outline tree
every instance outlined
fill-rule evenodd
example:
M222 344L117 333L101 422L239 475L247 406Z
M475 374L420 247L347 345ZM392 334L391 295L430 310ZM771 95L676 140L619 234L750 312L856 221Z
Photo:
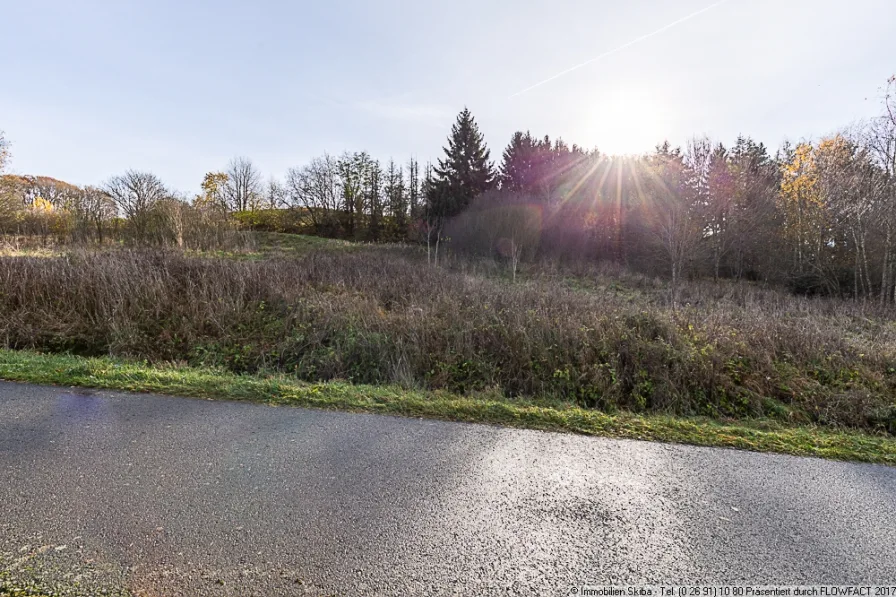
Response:
M63 208L78 194L79 190L76 186L45 176L21 176L22 183L20 187L23 202L27 207L39 201L48 203L55 208Z
M548 135L539 140L534 138L529 131L523 133L518 131L513 135L509 144L504 152L499 179L502 190L518 193L523 193L544 202L553 200L561 182L567 173L589 156L576 145L568 146L561 138L552 143Z
M438 249L442 230L446 220L444 206L445 200L440 196L443 188L436 184L433 174L433 166L428 162L424 169L424 175L421 188L424 199L424 203L422 211L422 228L427 247L427 263L438 265ZM434 260L433 257L433 247L434 249Z
M394 231L394 236L400 239L405 239L407 235L408 209L408 195L405 188L405 183L402 169L390 159L385 175L384 193L386 198L388 211Z
M723 259L727 254L728 272L738 278L748 275L755 277L760 270L765 270L765 276L769 277L769 271L776 261L768 247L775 246L779 239L778 216L776 202L779 183L777 166L769 155L765 146L747 137L739 136L735 144L727 154L727 174L719 172L720 179L711 180L711 191L718 200L722 201L726 212L723 235L720 239ZM723 198L728 191L732 194L730 200Z
M800 143L785 155L781 164L781 178L780 195L784 220L784 233L792 247L795 268L798 275L804 274L809 267L816 268L820 266L819 261L823 246L826 240L824 214L818 187L818 172L815 164L814 147L809 143Z
M244 157L238 157L231 160L226 171L227 180L223 188L223 198L225 210L232 212L240 212L258 209L262 201L263 193L260 173L249 159Z
M503 160L500 169L500 184L502 190L512 192L523 192L527 193L533 190L538 172L539 158L538 154L542 149L541 145L533 139L529 132L523 133L518 131L513 134L510 142L503 153Z
M730 168L728 152L723 144L719 143L713 150L709 157L706 180L706 207L705 211L707 232L711 244L714 278L719 278L723 260L727 255L732 243L731 226L734 197L734 179Z
M383 224L384 207L382 193L383 189L382 178L382 170L379 163L374 160L367 169L364 181L364 200L368 210L368 238L375 242L381 240Z
M438 160L438 166L433 169L435 175L432 187L432 196L428 198L429 209L438 211L441 217L449 218L455 216L464 210L476 196L494 187L495 177L493 165L489 160L490 154L473 116L466 107L459 114L448 139L448 146L443 148L446 157Z
M342 197L338 160L325 153L322 157L315 158L308 164L300 168L292 168L287 172L286 183L286 194L287 204L293 209L303 209L310 220L316 233L327 236L336 236L339 231L339 211L341 207Z
M20 177L9 175L0 175L0 232L4 232L13 228L16 221L23 209L23 204L21 200L20 187Z
M10 159L10 142L6 139L5 134L1 129L0 132L0 175L4 171Z
M13 183L12 178L2 175L10 159L9 143L2 130L0 132L0 231L9 226L14 219L17 206L14 198Z
M169 197L170 193L160 179L151 173L129 170L122 175L113 177L106 182L103 189L113 201L118 212L126 218L136 240L143 242L148 240L151 226L151 211L155 204Z
M520 261L534 258L541 240L543 211L532 198L525 195L504 190L493 189L477 197L468 209L450 222L447 229L452 239L452 245L467 253L502 260L508 264L515 283Z
M874 212L874 217L879 223L882 233L880 301L882 305L890 301L896 302L896 193L896 76L889 78L884 95L883 108L880 116L872 120L865 134L865 142L875 163L883 175L881 195Z
M561 139L557 139L552 146L549 137L545 136L542 142L541 158L539 160L535 191L544 201L551 201L557 198L557 193L571 172L581 165L585 165L592 168L601 162L601 156L596 149L590 152L584 150L576 144L569 146Z
M408 165L407 198L408 200L409 216L412 222L416 222L421 216L422 206L421 207L422 194L420 186L419 164L414 158L410 158Z
M762 229L762 224L771 224L775 219L773 195L775 183L774 168L764 146L741 136L730 151L721 142L713 146L707 138L691 147L691 161L697 160L699 174L694 174L691 182L699 208L702 212L713 274L717 280L724 273L742 278L746 267L756 267L755 249L762 246L766 248L772 240Z
M90 185L80 190L75 199L70 203L69 208L74 216L75 223L74 232L77 238L86 240L94 236L98 243L102 244L106 236L105 232L108 224L116 215L116 207L112 197L102 189Z
M168 191L160 179L151 173L129 170L122 175L114 177L108 180L104 188L105 192L112 198L120 214L127 218L134 218L144 213L157 202L168 196Z
M879 197L880 185L883 181L882 173L874 165L867 150L841 134L821 140L814 152L818 175L818 186L824 208L829 215L829 221L834 222L852 242L850 248L854 256L853 279L853 296L869 295L872 291L867 245L871 226L871 218Z
M197 207L204 208L212 207L220 209L226 209L225 194L225 189L229 178L227 174L223 172L208 172L204 176L201 186L202 192L196 198L194 202Z
M268 181L265 189L264 206L267 209L280 209L286 206L287 202L287 194L285 186L272 176Z
M191 207L187 202L172 196L159 201L155 206L153 210L156 220L152 239L154 243L163 246L170 244L176 245L180 249L184 248L186 227Z
M357 238L362 229L361 224L369 196L365 192L371 169L375 166L379 169L379 165L365 152L358 152L351 154L347 152L338 160L337 168L342 195L342 207L348 238Z
M694 179L694 163L701 163L692 156L690 168L686 163L679 149L671 149L667 143L659 147L646 166L651 172L647 193L654 218L652 229L655 241L669 264L671 276L671 302L676 305L681 280L687 273L687 267L693 259L703 238L704 228L700 213L699 196L695 193L691 183Z

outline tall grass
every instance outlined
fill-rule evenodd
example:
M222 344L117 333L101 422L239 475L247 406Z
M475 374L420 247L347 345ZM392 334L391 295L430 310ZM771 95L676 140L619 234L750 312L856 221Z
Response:
M0 342L8 347L128 357L224 367L235 372L279 371L307 380L344 379L359 383L390 383L463 392L498 391L505 395L553 397L600 409L734 417L763 416L792 421L896 432L896 327L891 314L857 303L800 298L753 286L728 283L695 283L682 290L682 304L669 307L662 283L626 272L589 269L576 272L540 268L516 285L488 273L486 264L463 264L451 270L433 268L408 253L374 249L354 252L312 252L300 258L251 261L188 257L176 252L142 251L85 252L50 258L0 257Z

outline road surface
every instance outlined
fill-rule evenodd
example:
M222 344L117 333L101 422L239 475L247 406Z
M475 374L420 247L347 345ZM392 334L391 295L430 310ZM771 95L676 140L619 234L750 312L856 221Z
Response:
M88 595L121 588L137 595L566 595L582 584L710 583L893 583L896 571L896 468L635 441L622 441L485 426L247 404L0 383L0 567L19 576L33 574Z

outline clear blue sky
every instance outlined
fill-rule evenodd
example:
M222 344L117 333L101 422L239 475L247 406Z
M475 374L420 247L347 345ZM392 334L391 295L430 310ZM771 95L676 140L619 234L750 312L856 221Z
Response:
M552 0L329 1L324 2L248 1L0 0L0 127L13 143L12 172L49 175L78 184L98 183L129 168L152 170L176 190L195 192L204 172L223 168L234 155L250 156L266 175L282 176L287 169L325 151L366 150L380 159L436 159L456 113L466 104L474 113L497 161L513 130L524 129L611 152L643 152L665 138L679 145L699 133L730 143L742 132L777 148L782 140L822 135L878 111L880 91L887 77L896 71L896 0L729 0L520 95L510 96L569 68L638 39L711 5L709 0Z

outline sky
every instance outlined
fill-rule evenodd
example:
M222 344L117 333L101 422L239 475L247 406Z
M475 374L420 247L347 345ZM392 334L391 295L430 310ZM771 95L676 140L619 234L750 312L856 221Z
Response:
M878 113L884 84L896 71L896 3L892 0L579 0L329 0L322 2L257 1L0 0L0 127L12 143L12 173L52 176L76 184L97 184L128 169L152 171L176 191L195 193L205 172L223 169L234 155L250 157L266 177L277 177L321 154L364 150L381 160L437 160L456 114L466 105L475 115L496 163L514 131L524 130L611 153L644 153L665 139L679 146L697 134L730 144L742 133L776 148L784 141L818 137Z

